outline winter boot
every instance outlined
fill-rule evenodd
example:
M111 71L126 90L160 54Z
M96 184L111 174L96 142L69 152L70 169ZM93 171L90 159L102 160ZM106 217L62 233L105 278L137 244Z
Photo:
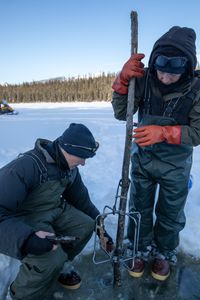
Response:
M145 248L143 251L137 251L136 257L135 258L133 262L133 260L129 261L129 271L128 271L130 276L137 278L139 278L143 275L145 267L145 262L147 262L148 261L151 250L151 245L146 247ZM129 248L132 249L133 249L130 244Z
M65 273L61 273L58 278L58 282L65 288L70 289L78 289L80 287L81 283L81 278L78 274L78 273L73 270L69 271L71 272Z
M169 277L170 273L170 265L168 260L160 258L155 258L153 261L151 270L151 274L153 278L158 280L163 281L167 279Z
M74 270L74 268L72 264L72 261L66 261L64 264L60 274L58 278L58 282L65 288L74 290L79 288L81 284L81 278L78 273Z
M130 269L128 271L130 276L134 277L135 278L139 278L143 275L145 266L145 262L141 257L137 257L133 260L135 261L130 261L129 265Z

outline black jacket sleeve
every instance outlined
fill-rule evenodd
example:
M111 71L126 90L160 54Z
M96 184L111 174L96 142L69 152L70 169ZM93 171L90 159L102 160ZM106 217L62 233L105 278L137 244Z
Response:
M126 120L127 112L128 98L128 94L120 94L114 91L112 97L112 105L114 113L114 117L119 120L125 121ZM135 78L135 89L134 108L134 114L137 112L138 108L143 100L144 95L146 78L148 75L147 69L146 68L145 76L141 78Z
M126 95L122 95L116 92L113 92L112 102L111 103L113 108L114 114L114 116L116 119L125 121L126 120L127 108L127 104L128 96Z
M73 179L70 185L64 190L63 195L63 196L67 201L69 203L92 218L93 219L95 219L100 213L99 211L90 199L90 197L88 191L81 178L78 168L76 168L73 175Z
M29 191L36 183L39 177L38 170L34 162L31 158L24 156L13 161L7 165L0 169L0 237L1 235L0 244L0 252L15 258L21 259L23 256L21 252L22 245L27 238L33 231L33 230L29 225L25 223L18 217L17 213L26 197Z

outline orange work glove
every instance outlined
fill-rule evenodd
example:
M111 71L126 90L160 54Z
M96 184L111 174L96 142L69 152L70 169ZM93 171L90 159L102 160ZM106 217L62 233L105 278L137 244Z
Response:
M115 80L112 86L113 90L121 94L127 94L128 92L128 88L129 80L133 77L143 77L144 75L144 65L141 61L141 59L143 59L145 55L143 54L135 54L130 57L130 58L124 65L121 71Z
M137 128L133 130L133 138L135 138L135 142L140 146L143 147L152 145L156 143L159 143L164 141L171 144L180 144L181 142L181 126L177 125L178 126L163 126L153 125L149 125L147 126L142 126Z

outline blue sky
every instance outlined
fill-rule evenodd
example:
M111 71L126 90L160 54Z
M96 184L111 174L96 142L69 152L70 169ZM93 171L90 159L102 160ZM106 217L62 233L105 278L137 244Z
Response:
M138 51L146 54L145 63L146 65L154 42L171 27L175 25L190 27L194 28L197 34L197 53L200 53L200 0L170 0L166 1L156 0L54 0L0 0L0 7L1 14L0 23L1 42L0 61L0 82L17 83L63 76L72 76L94 74L101 72L116 72L120 70L125 61L129 58L131 33L130 28L130 14L132 10L138 13L138 27L139 32Z

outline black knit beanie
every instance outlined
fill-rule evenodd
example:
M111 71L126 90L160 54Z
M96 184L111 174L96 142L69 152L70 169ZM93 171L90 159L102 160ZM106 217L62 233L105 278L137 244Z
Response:
M95 140L92 134L88 128L85 125L81 124L71 123L69 127L65 131L57 140L59 145L68 153L75 156L85 159L92 157L96 154L97 144L98 144Z

